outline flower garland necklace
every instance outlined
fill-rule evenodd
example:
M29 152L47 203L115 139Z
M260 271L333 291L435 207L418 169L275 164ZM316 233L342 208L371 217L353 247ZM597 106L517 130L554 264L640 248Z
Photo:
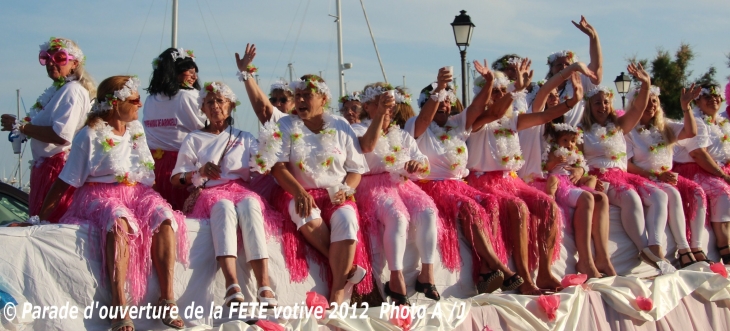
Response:
M76 80L76 78L73 74L66 77L62 77L57 80L54 80L53 84L49 87L37 98L36 103L34 103L27 115L31 119L28 121L32 122L33 117L37 116L40 111L44 110L57 91L62 87L69 82Z
M304 142L304 133L303 128L305 128L304 122L297 116L292 116L292 127L290 137L291 141L292 155L297 155L301 157L295 161L296 166L303 172L310 173L315 180L327 171L333 163L335 158L331 151L336 150L336 131L333 127L333 117L326 113L322 115L324 122L323 127L319 134L313 133L318 139L318 146L314 146ZM314 147L320 147L317 152L313 154Z
M467 159L468 159L466 142L454 136L451 132L454 128L446 124L443 128L439 126L434 122L430 123L429 128L439 142L443 145L446 150L445 155L450 165L451 170L461 173L466 169Z
M95 137L96 143L100 146L104 153L108 153L115 179L119 184L132 185L154 176L154 161L144 139L144 130L140 122L135 120L126 124L132 149L129 157L123 156L118 147L120 142L115 140L112 127L103 121L94 128L96 132Z
M494 135L496 144L496 146L490 146L495 147L498 158L502 166L511 171L518 171L525 163L522 153L517 133L507 126L511 119L504 117L498 120L489 123L485 126L485 130ZM514 116L518 116L516 113Z
M283 141L282 140L282 133L277 122L270 120L264 124L259 133L258 144L253 157L249 163L251 170L264 174L268 172L277 161L277 154L281 149Z
M723 155L715 159L719 159L724 162L730 159L730 120L721 116L717 113L714 118L704 113L697 109L695 114L700 113L704 123L707 125L711 138L717 138L722 144L721 151ZM712 158L715 158L714 154Z
M618 162L626 158L626 144L621 129L616 127L614 123L610 122L606 126L602 126L596 123L593 124L591 130L586 133L597 137L598 143L602 148L605 154L613 161Z
M403 170L405 165L409 160L408 154L406 150L403 146L402 136L402 131L398 125L394 122L389 125L387 133L383 132L376 144L372 153L378 157L380 165L384 166L387 172L391 174L391 179L396 183L402 181L402 175L407 177L407 173ZM372 121L367 120L362 123L369 127Z
M654 126L649 127L637 127L636 130L639 136L648 146L649 171L655 176L658 176L662 173L670 170L673 162L673 154L660 131Z

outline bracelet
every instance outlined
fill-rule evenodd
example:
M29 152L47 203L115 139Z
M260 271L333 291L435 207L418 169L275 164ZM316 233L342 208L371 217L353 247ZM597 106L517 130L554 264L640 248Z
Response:
M187 173L188 172L184 172L180 175L179 180L180 184L182 185L186 185L187 183L186 177Z
M248 79L253 77L254 76L250 73L245 71L242 72L240 70L237 74L239 81L243 82L248 80Z

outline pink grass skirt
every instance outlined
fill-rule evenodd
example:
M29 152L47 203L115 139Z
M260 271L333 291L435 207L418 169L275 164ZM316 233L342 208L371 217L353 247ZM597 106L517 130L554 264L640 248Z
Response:
M66 152L61 152L50 157L41 159L35 162L30 177L29 210L29 215L33 216L39 214L47 194L54 183L56 181L66 162ZM73 195L76 189L70 185L58 203L57 207L46 220L52 223L57 223L61 217L65 214L68 208L71 204Z
M329 261L315 249L308 245L305 239L297 230L296 224L291 221L283 222L282 230L282 238L286 256L297 257L293 264L293 268L289 270L293 279L304 279L309 273L308 261L306 260L307 252L321 265L321 275L330 285L332 281L332 275L329 268ZM358 231L358 240L354 260L354 264L366 269L367 273L366 278L355 287L358 294L366 294L372 292L373 288L372 279L372 269L369 253L369 236L363 236L362 231ZM352 206L358 216L358 225L361 229L368 228L361 223L356 203L350 200L340 205L333 205L326 189L310 189L306 191L314 198L316 204L321 211L321 215L324 222L329 228L331 215L339 208L348 205ZM293 198L289 193L277 186L272 195L272 205L283 215L289 215L288 210L289 203Z
M609 168L602 172L598 169L592 168L589 173L597 177L599 180L607 182L620 193L630 189L640 193L638 189L641 188L656 187L651 181L638 175L632 174L618 168ZM650 192L646 191L641 193L647 194Z
M458 246L458 239L459 217L466 217L468 222L480 226L488 238L496 255L503 263L507 263L507 254L502 239L501 228L497 223L499 212L497 199L490 194L478 191L461 180L449 180L429 181L423 180L415 183L425 192L432 197L439 211L439 215L444 219L445 225L439 233L439 243L443 243L444 248L448 249L445 255L442 251L442 259L448 258L454 261L450 265L459 266L461 262ZM472 247L473 277L477 280L481 260L474 247Z
M172 173L177 161L178 151L163 151L151 150L152 155L154 156L155 168L154 167L155 181L154 188L164 199L168 201L174 210L182 210L185 202L190 193L186 189L173 186L170 180ZM160 158L158 158L160 151L162 154Z
M714 203L720 196L725 195L730 196L730 184L726 183L722 178L713 175L706 171L696 163L674 163L672 170L679 174L679 178L677 187L683 200L685 216L688 212L692 212L692 219L696 214L696 210L700 206L688 206L687 202L695 203L695 194L702 194L705 198L706 206ZM711 208L707 208L706 224L710 224L710 218ZM730 167L726 166L721 169L727 174L730 174ZM701 187L698 183L702 183L705 187ZM687 186L680 186L684 182Z
M364 229L364 233L377 233L377 227L373 226L378 222L376 211L381 207L380 202L384 201L389 198L394 198L396 201L394 205L398 212L411 222L410 211L432 210L438 214L438 209L432 198L410 180L399 183L394 183L389 172L379 174L363 176L356 192L356 200L364 225L373 227ZM458 241L448 240L438 240L438 245L443 265L452 272L459 269L459 250ZM439 214L437 226L438 238L448 238L442 233L446 230L445 222Z
M144 297L152 263L151 259L152 239L153 235L157 233L162 222L172 214L172 222L176 223L177 258L183 265L188 266L188 246L185 218L181 212L172 210L169 204L156 192L150 187L140 184L131 186L112 183L87 183L75 191L72 203L67 213L60 219L59 223L82 225L89 225L91 232L100 237L90 239L92 254L100 254L102 262L102 282L106 281L107 270L106 263L106 254L107 232L116 227L115 221L123 216L135 232L128 234L129 257L127 283L133 302L138 303Z
M538 245L546 240L540 234L547 234L552 226L557 226L556 236L553 255L553 261L559 258L562 235L560 228L563 223L562 211L557 208L553 208L554 200L545 193L527 184L517 176L511 176L509 172L501 171L494 171L477 176L474 172L467 177L468 184L481 191L493 194L499 199L500 225L503 229L510 229L510 221L508 213L508 201L522 202L527 206L528 212L528 262L530 268L534 269L538 266L539 256L539 249ZM502 230L503 238L508 250L512 247L511 237ZM552 210L556 214L555 225L548 221Z

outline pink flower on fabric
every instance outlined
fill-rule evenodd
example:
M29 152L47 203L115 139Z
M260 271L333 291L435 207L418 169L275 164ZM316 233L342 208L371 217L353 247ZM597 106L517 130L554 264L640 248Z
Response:
M285 328L279 324L270 321L264 320L259 320L254 324L259 327L265 331L285 331Z
M714 263L710 265L710 268L713 272L723 276L725 278L729 277L728 276L728 274L727 270L723 264L719 263Z
M547 315L550 321L554 321L556 318L556 313L559 307L560 303L560 297L557 295L541 295L537 300L540 307Z
M562 287L565 288L572 286L580 285L584 283L587 279L587 275L585 274L566 274L564 278L562 279L561 284Z
M412 316L410 312L410 310L407 315L407 317L403 318L400 315L400 313L394 315L390 320L391 324L400 328L405 331L409 331L411 326L412 326ZM400 309L406 309L409 307L401 306L400 305Z
M486 326L481 330L484 331L493 331L488 325L484 325Z
M651 311L653 307L653 303L652 299L641 296L637 296L636 300L636 304L640 310L645 311Z
M321 307L325 310L329 309L329 304L327 300L324 296L313 291L311 291L306 293L306 303L307 307Z

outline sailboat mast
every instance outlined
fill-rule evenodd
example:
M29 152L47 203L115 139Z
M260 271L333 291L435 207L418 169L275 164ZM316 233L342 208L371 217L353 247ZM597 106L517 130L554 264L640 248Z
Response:
M22 153L21 153L19 154L18 155L18 169L19 187L22 189L22 159ZM17 118L20 119L20 90L16 88L16 94L17 114Z
M345 88L344 85L344 69L345 71L343 56L342 28L341 5L341 0L336 0L337 22L337 34L338 56L338 61L339 83L339 95L336 97L338 98L344 95Z
M177 48L177 41L178 19L178 0L173 0L172 11L172 33L171 42L172 48Z

